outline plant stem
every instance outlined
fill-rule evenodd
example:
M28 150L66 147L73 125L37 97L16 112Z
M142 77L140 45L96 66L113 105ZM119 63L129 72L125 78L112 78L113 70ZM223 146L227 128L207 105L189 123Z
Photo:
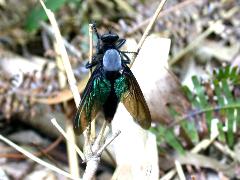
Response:
M144 32L144 33L137 46L137 48L136 52L138 53L140 50L145 40L149 34L151 30L152 29L154 24L157 19L159 14L167 0L162 0L159 4L157 9L154 14L145 31ZM132 59L131 65L133 64L136 58L137 54L134 54L133 57L133 61Z
M240 104L232 104L228 105L227 103L227 105L215 107L210 107L199 110L188 115L186 115L178 119L173 123L168 126L168 128L170 128L183 121L184 120L185 120L198 115L209 112L216 111L231 109L236 109L240 108Z
M83 153L74 142L71 141L72 139L68 137L67 133L65 132L64 131L57 122L55 118L51 119L52 124L54 125L63 136L66 140L74 146L74 148L79 155L84 162L85 160L85 158Z
M61 58L60 58L66 73L68 82L71 90L73 94L76 107L79 104L81 99L78 90L77 84L71 66L66 49L65 48L63 40L54 15L51 10L47 9L45 5L42 0L40 0L40 2L44 9L47 15L52 26L55 37L56 44L56 48ZM69 161L69 164L71 173L74 174L75 177L79 177L78 159L77 158L76 152L74 148L70 148L72 147L71 143L70 144L68 140L67 143ZM68 135L68 136L74 144L75 142L75 138L72 125L70 121L66 123L66 127ZM60 80L61 85L65 85L61 82Z
M40 2L42 5L48 17L53 29L55 35L56 41L59 46L60 55L62 56L62 60L63 64L67 77L68 82L72 93L73 93L74 100L77 107L80 103L81 99L80 95L78 91L76 80L73 73L71 66L66 49L65 48L64 43L61 36L60 31L57 24L56 20L53 13L48 9L46 7L42 0L40 0Z
M169 14L170 13L185 7L193 3L196 3L200 1L192 0L186 0L182 2L177 4L174 6L170 7L159 13L158 18L162 17ZM151 18L149 18L143 21L128 32L125 34L130 35L131 35L135 33L138 30L142 28L148 24L151 20Z
M67 152L68 158L69 169L71 174L77 177L79 177L78 158L75 149L72 144L76 144L75 136L74 135L72 122L66 117L65 123L66 135L70 141L66 141ZM56 58L56 62L58 69L58 79L60 87L62 90L66 85L66 78L62 61L61 56L57 56ZM60 54L59 49L58 50L59 45L54 40L54 48L56 53L59 54ZM68 108L68 106L66 102L65 102L63 102L63 108L66 112ZM71 142L73 143L70 143Z
M78 180L80 179L76 177L75 177L67 172L60 169L53 165L46 162L35 156L29 152L17 145L0 134L0 140L4 141L7 144L12 147L26 156L39 164L41 164L41 165L50 169L53 171L58 173L62 175L71 179Z

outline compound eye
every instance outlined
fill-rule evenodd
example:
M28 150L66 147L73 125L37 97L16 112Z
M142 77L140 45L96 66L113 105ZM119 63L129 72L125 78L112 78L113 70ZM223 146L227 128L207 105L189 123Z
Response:
M102 41L104 42L111 43L116 42L119 38L119 36L117 34L113 33L105 33L107 34L103 34L101 38Z

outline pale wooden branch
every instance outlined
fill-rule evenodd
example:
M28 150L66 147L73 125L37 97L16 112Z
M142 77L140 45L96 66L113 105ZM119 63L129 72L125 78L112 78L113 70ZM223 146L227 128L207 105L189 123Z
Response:
M122 132L120 130L118 131L106 142L105 143L98 151L97 153L98 155L102 154L102 153L111 142Z
M137 53L133 55L133 59L132 60L131 65L133 64L136 58L137 54L140 50L145 40L149 34L151 30L153 27L153 26L157 19L159 14L167 0L162 0L159 4L157 9L154 14L146 29L137 46L137 50L136 51Z
M82 56L81 52L77 49L65 39L63 37L63 41L66 48L69 52L75 56L80 59ZM44 22L40 22L41 29L42 27L43 29L48 35L49 36L52 38L54 38L54 32L52 28Z
M95 144L98 144L99 147L105 134L104 133L108 123L106 120L103 122L103 124L99 133L95 141Z
M201 1L191 0L186 0L182 2L177 4L174 6L170 7L167 9L166 9L159 13L158 17L157 19L169 14L170 13L178 10L182 10L180 9L183 8L191 4L193 4ZM130 35L131 35L137 31L138 30L144 27L149 24L149 23L151 20L151 18L149 18L143 21L139 24L131 29L130 31L125 34Z
M96 171L99 163L100 162L100 158L102 153L111 142L122 132L119 131L116 133L101 147L99 143L95 141L96 144L93 145L92 147L93 147L91 156L88 158L87 156L87 165L83 176L83 180L88 180L92 179L95 174Z
M79 155L83 161L85 161L85 157L83 153L74 142L71 141L71 140L66 133L57 122L55 118L54 118L52 119L51 120L52 124L56 127L57 130L63 135L66 140L70 142L75 149L76 151Z
M179 161L176 160L174 161L177 173L180 180L186 180L186 178L183 171L182 167Z
M56 46L56 48L60 56L59 57L62 63L66 73L68 82L71 90L73 94L76 107L79 104L81 99L79 94L77 85L71 66L66 49L65 48L63 40L54 15L51 10L47 9L45 5L42 0L40 0L40 2L46 13L52 26L53 31L55 36ZM69 121L67 122L66 123L66 131L68 135L68 138L71 138L71 140L67 142L67 148L69 163L70 171L75 177L79 177L79 170L77 154L76 153L75 148L72 148L72 144L68 142L73 142L75 145L75 136L73 131L73 127L72 123ZM61 86L64 86L60 79Z
M67 52L64 46L64 42L63 41L56 21L54 15L51 10L47 9L45 5L42 0L40 0L40 2L44 9L48 17L53 29L55 35L56 41L59 46L60 55L62 58L63 65L65 69L67 77L67 78L71 91L73 94L74 100L77 107L80 103L81 98L79 93L78 90L76 80L74 76L68 56Z
M71 174L77 177L79 177L79 164L77 154L73 145L71 145L76 143L74 132L73 129L73 125L71 121L72 120L67 119L63 122L65 123L65 128L68 139L66 142L67 153L69 168ZM66 87L66 76L64 72L64 69L61 56L56 56L56 62L58 69L58 79L60 88L62 89ZM60 54L59 48L57 48L61 46L60 45L59 46L55 40L53 44L54 45L54 49L57 54ZM63 105L63 109L67 111L68 105L66 101L62 103ZM73 143L70 143L71 142Z
M213 143L214 146L224 154L228 155L229 156L234 160L238 160L236 161L240 162L240 158L238 158L237 154L233 151L226 145L222 145L222 144L216 141Z
M19 146L11 141L0 134L0 140L1 140L7 144L12 147L26 156L39 164L41 164L41 165L50 169L55 172L60 174L68 178L75 180L80 180L80 178L74 176L63 170L62 170L59 168L53 165L42 160L36 156L24 149Z

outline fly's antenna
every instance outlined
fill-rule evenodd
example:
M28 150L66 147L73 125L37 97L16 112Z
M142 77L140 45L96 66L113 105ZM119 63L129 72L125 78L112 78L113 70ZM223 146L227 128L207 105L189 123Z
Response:
M97 30L96 25L96 23L95 22L91 23L94 25L92 26L95 34L96 34L98 40L97 41L97 47L96 45L97 52L98 54L100 47L100 42L101 40L100 35Z
M96 35L99 41L100 37L100 36L98 32L96 27L96 23L95 22L91 23L93 24L93 28L94 32Z

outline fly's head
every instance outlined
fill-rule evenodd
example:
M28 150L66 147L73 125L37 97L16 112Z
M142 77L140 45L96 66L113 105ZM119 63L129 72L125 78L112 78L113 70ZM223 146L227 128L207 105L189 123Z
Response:
M119 37L116 33L112 33L110 30L109 32L104 34L101 36L101 41L104 43L102 44L116 45L114 44L118 41Z

